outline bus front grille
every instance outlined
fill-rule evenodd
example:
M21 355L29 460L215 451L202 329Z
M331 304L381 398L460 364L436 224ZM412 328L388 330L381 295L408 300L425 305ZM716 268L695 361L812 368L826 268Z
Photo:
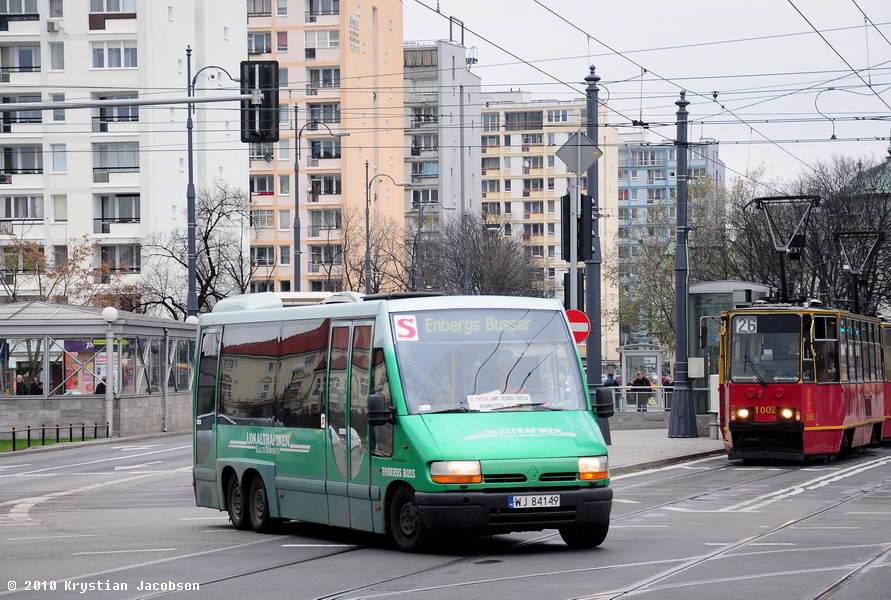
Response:
M484 478L485 483L499 484L508 483L525 483L527 480L526 476L522 474L486 474Z
M576 506L562 506L560 507L541 507L525 509L514 509L494 508L490 509L489 519L491 525L505 525L544 522L552 523L557 522L576 522Z

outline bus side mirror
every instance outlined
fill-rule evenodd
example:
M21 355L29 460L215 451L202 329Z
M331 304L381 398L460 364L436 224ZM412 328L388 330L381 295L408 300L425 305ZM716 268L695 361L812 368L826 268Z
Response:
M708 332L708 328L706 324L702 324L699 329L698 344L700 349L705 349L707 345Z
M614 391L619 388L610 386L611 387L597 387L595 393L593 411L595 416L601 418L608 418L614 415L615 410L614 399Z
M388 407L384 396L380 394L373 394L367 397L367 413L369 426L379 426L396 422L395 411L392 407Z

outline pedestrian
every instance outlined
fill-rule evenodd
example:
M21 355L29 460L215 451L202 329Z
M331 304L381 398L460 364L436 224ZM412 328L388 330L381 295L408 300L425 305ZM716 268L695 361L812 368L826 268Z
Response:
M100 382L96 386L94 392L95 394L104 395L106 392L106 377L102 375Z
M28 386L24 379L20 374L16 376L16 395L28 395Z
M617 380L613 371L608 371L607 376L603 384L604 387L617 387L621 384Z
M647 411L647 403L651 390L651 381L644 373L639 371L636 375L630 386L639 412L643 412Z
M43 395L43 385L40 381L38 376L34 376L29 389L29 395Z

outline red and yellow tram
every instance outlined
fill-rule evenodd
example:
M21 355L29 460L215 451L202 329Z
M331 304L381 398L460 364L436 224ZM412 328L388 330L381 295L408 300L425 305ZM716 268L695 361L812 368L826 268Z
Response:
M803 460L813 457L831 457L891 438L891 343L891 324L883 326L880 320L837 310L818 308L800 308L787 305L765 305L729 311L722 315L720 351L720 428L730 459L774 459Z

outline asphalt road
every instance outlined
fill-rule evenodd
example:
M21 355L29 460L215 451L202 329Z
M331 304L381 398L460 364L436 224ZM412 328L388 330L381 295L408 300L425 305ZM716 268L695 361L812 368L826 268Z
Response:
M489 537L444 539L434 553L410 555L392 550L383 537L289 522L278 535L233 531L224 513L195 507L190 476L191 453L189 436L174 436L143 441L79 446L60 451L0 456L0 595L11 599L102 598L109 600L136 598L389 598L410 599L599 598L692 599L719 598L885 600L891 593L891 448L886 447L824 465L770 464L743 466L718 456L613 478L616 497L610 534L601 549L570 551L553 531Z

